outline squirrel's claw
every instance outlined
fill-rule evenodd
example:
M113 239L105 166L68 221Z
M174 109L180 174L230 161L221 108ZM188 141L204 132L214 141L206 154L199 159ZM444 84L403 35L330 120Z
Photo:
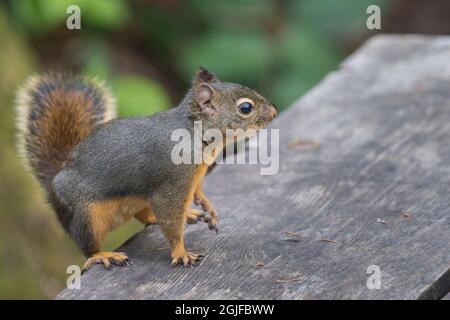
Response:
M199 221L203 220L205 217L205 213L201 211L193 208L191 212L187 214L186 218L186 222L189 224L195 224Z
M88 270L95 264L103 264L106 269L110 269L111 265L120 266L129 266L129 259L124 252L98 252L87 259L84 265L82 271L82 275Z
M184 255L176 257L173 258L171 265L173 267L177 266L179 264L183 264L185 268L186 267L189 267L195 265L195 262L200 261L201 255L190 252L185 252Z
M217 225L218 223L218 218L216 214L212 214L209 216L204 218L204 220L208 225L209 230L214 230L216 233L217 235L218 231Z

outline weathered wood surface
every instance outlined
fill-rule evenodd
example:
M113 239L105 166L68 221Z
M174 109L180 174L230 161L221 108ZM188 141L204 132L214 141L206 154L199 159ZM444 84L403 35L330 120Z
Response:
M376 36L346 60L338 71L332 73L276 120L271 127L280 128L280 172L272 176L260 176L258 166L220 165L206 178L206 193L215 205L221 218L219 235L208 231L204 223L187 227L186 238L187 248L206 255L201 265L190 269L169 267L169 252L158 228L151 226L138 234L121 247L132 259L132 266L105 271L98 265L81 278L82 290L64 290L57 299L220 299L347 299L392 299L443 298L450 290L450 37L396 36ZM368 268L373 265L381 269L381 289L367 288ZM321 144L291 145L298 138ZM286 235L285 231L295 232L303 236ZM321 238L335 241L325 243ZM265 265L256 267L259 260Z

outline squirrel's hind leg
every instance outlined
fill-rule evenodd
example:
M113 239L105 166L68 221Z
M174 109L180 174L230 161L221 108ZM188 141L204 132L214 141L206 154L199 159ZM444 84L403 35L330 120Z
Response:
M140 211L136 214L135 213L135 218L142 223L147 226L148 225L157 224L157 220L156 216L153 211L150 207L146 207L146 208Z
M83 273L90 269L93 264L103 264L106 269L110 268L111 264L119 266L126 265L128 264L128 258L124 253L116 252L100 252L101 243L107 232L103 225L99 225L96 220L90 219L90 215L87 210L82 210L76 213L75 213L71 222L68 230L71 237L78 245L83 253L88 258L85 263L82 270Z
M105 268L109 269L112 265L121 266L128 265L128 258L125 253L115 252L100 252L101 244L109 231L119 225L125 222L139 209L147 207L149 203L142 199L126 198L118 198L101 201L88 203L85 208L74 215L70 225L69 232L71 236L77 243L83 252L88 258L83 268L83 272L87 271L93 264L103 264Z

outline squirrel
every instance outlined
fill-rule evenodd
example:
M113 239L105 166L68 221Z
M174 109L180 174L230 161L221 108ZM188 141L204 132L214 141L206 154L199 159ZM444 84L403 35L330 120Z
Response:
M79 76L54 73L31 76L18 93L16 106L18 117L18 147L28 167L46 192L47 198L59 221L87 258L82 271L88 270L93 264L102 264L106 267L128 265L128 256L122 252L100 252L101 244L108 232L133 217L146 225L158 224L170 245L173 266L180 264L191 266L202 257L186 250L184 242L184 223L195 223L203 218L215 231L218 220L215 209L202 191L202 182L210 163L190 164L174 164L171 160L171 151L176 143L171 140L172 131L181 128L193 133L195 121L201 121L203 131L213 127L223 133L227 129L259 129L267 126L277 113L276 106L253 90L238 84L223 82L207 69L199 68L185 97L177 107L150 116L116 119L116 107L114 98L108 88L100 81ZM193 201L209 215L191 208ZM205 148L206 141L199 148Z

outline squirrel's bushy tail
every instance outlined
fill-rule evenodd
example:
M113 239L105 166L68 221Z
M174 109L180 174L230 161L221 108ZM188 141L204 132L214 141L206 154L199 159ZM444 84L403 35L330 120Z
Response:
M19 151L24 157L26 164L32 171L44 188L48 191L54 177L62 168L72 149L92 132L96 126L115 117L116 109L114 100L108 89L101 83L95 80L72 76L66 76L55 74L30 77L24 86L18 91L17 102L18 145Z

